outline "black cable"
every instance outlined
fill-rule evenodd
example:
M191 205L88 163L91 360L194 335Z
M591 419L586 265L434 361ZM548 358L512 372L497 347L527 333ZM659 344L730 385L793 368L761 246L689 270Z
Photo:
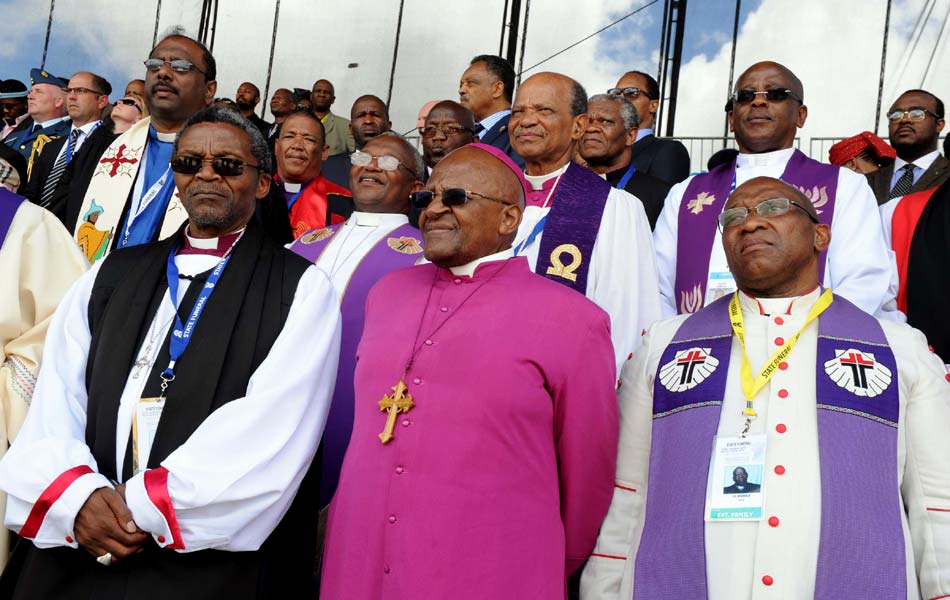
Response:
M602 28L539 62L519 72L519 76L525 72L529 71L575 47L580 44L610 28L628 18L657 3L660 0L652 0L634 11L614 21Z
M274 20L271 45L268 66L264 95L261 110L262 119L265 113L266 101L268 97L273 65L279 16L280 0L276 0Z
M404 4L404 0L400 0L399 9L397 20L397 27L393 53L393 57L386 103L387 107L390 105L396 67L397 59L403 15Z
M161 11L162 0L158 0L157 5L154 31L153 36L152 49L156 46L157 42L157 38L159 27L159 23Z
M921 79L920 88L924 88L925 81L932 65L940 43L943 38L946 27L947 27L948 19L950 19L950 5L948 5L948 9L934 45L934 48L930 55L925 71Z
M48 49L53 18L53 13L55 4L55 0L51 0L47 27L45 39L42 59L41 64L41 69L45 69L45 63Z
M523 72L523 67L526 43L526 38L530 7L530 0L526 0L525 9L523 28L522 31L521 48L519 60L519 70L516 84L520 86L521 80L521 75Z

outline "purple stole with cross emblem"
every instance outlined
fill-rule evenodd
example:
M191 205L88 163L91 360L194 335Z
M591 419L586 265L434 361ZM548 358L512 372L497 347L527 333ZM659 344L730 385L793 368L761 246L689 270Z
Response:
M679 208L678 223L676 274L674 286L677 309L680 314L696 312L703 307L709 273L709 262L718 225L717 217L724 207L731 190L736 170L736 162L720 166L707 173L694 176L686 188ZM781 180L797 187L809 198L817 210L820 221L830 226L832 221L840 168L812 160L796 149L787 164ZM826 252L819 256L819 281L823 280Z
M354 416L354 374L356 363L356 350L364 328L366 298L373 285L390 271L414 265L421 256L422 248L419 230L407 223L392 231L378 242L364 255L347 284L341 300L342 325L341 348L333 400L322 439L323 449L320 495L321 508L329 504L338 482L343 459L352 431ZM343 223L305 233L293 243L289 249L315 264L336 234L344 227Z
M3 243L18 209L21 204L25 199L1 186L0 187L0 250L2 247Z
M899 400L896 362L878 321L837 295L818 321L816 392L821 488L821 528L814 599L823 600L846 598L906 599L906 565L897 474ZM719 361L700 383L685 391L671 392L657 378L654 385L652 443L645 524L637 554L633 597L655 600L707 597L704 508L713 437L717 434L733 338L728 312L730 294L685 320L664 352L660 365L679 359L689 369L694 361L717 357Z
M592 171L571 162L558 183L546 221L541 239L535 273L586 294L588 277L593 248L599 231L601 221L612 186Z

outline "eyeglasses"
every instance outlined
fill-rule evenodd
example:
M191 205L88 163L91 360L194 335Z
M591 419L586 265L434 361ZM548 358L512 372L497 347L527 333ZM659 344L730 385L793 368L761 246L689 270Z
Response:
M511 203L490 197L476 192L465 190L461 188L447 188L438 193L427 190L418 191L410 193L410 199L414 208L423 209L427 207L433 200L436 196L440 196L442 204L447 207L456 207L464 205L474 197L483 198L505 206L511 206Z
M626 87L624 88L612 88L607 91L607 94L615 96L623 96L629 99L635 99L641 94L652 100L655 99L648 92L637 87Z
M819 220L800 205L786 198L774 198L765 200L757 205L752 209L760 216L764 218L772 218L781 216L789 212L791 206L795 206L804 212L813 223L819 223ZM718 215L718 222L721 229L727 228L739 225L747 219L750 213L750 209L745 207L736 207L724 210Z
M767 100L771 102L782 102L791 98L796 100L801 103L803 99L795 94L792 90L784 88L772 88L762 91L757 91L749 89L738 90L730 98L733 103L738 104L745 104L753 102L756 96L760 95L764 95Z
M205 72L189 61L182 59L178 59L169 61L158 58L150 58L144 61L144 65L148 71L158 71L167 63L173 71L184 73L194 70L205 76Z
M73 94L71 93L80 94L88 93L90 94L94 94L98 96L107 95L96 90L91 89L83 87L73 87L71 88L64 88L64 92L67 94Z
M455 135L460 135L464 132L468 132L474 134L474 130L457 124L446 124L448 125L434 126L430 126L419 128L419 132L422 137L428 139L433 138L437 133L441 133L443 136L448 137Z
M400 160L395 157L389 155L373 156L368 153L357 150L350 155L351 165L364 167L369 165L375 158L378 168L385 171L396 171L399 167L403 167L412 174L415 179L417 177L416 173L411 169L402 164Z
M910 121L915 122L925 119L927 115L931 115L936 119L941 119L938 115L928 110L921 108L915 108L907 110L895 110L887 114L887 117L890 122L900 122L906 115Z
M205 158L194 156L180 156L172 159L170 162L171 169L176 173L187 175L193 175L198 173L206 162L210 162L215 173L223 177L237 177L243 174L245 167L259 169L259 165L246 163L239 159L226 157Z
M136 108L140 113L142 112L141 108L134 100L127 98L117 99L113 106L121 104L127 106L131 106Z

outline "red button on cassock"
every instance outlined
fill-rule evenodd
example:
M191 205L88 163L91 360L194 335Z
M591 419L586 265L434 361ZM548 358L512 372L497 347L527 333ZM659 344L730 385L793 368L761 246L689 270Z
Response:
M779 433L784 433L788 430L785 424L778 424L776 427L776 431Z
M778 325L783 325L784 323L784 319L783 321L782 317L775 317L774 322Z
M70 536L66 536L65 539L66 542L70 544L73 543L73 538Z
M782 346L785 342L784 338L780 337L776 337L778 338L775 338L774 343L776 346Z
M774 469L774 472L778 475L782 475L784 474L786 470L784 466L782 465L776 465Z
M771 586L774 582L773 578L769 575L765 575L762 579L762 583L767 586Z
M779 365L779 369L782 370L787 370L788 368L788 363L783 361Z
M787 390L786 389L782 389L778 391L778 396L781 398L787 398L789 394Z
M773 516L768 519L768 524L772 527L776 527L778 526L780 522L779 518Z
M165 537L160 535L156 538L159 543L165 543Z

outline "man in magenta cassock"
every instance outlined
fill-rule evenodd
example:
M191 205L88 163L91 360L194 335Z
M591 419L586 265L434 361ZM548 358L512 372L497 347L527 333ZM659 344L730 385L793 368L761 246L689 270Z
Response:
M331 504L321 590L323 599L516 598L565 598L566 578L578 570L591 551L612 494L618 430L614 362L608 315L578 292L533 274L525 257L513 257L511 246L521 219L527 182L512 160L492 147L474 143L452 153L437 165L425 190L412 194L416 207L424 207L420 221L428 264L395 271L383 277L369 294L355 377L355 423L336 494Z

